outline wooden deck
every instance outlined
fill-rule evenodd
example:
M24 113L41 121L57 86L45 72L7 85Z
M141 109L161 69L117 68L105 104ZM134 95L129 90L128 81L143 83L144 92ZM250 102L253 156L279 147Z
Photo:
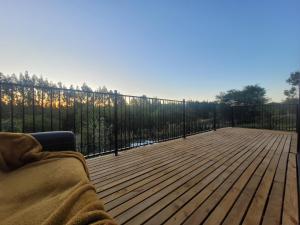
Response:
M299 224L296 155L296 137L295 133L236 128L226 128L212 132L191 136L184 139L179 139L121 152L119 156L109 155L88 160L88 165L92 181L95 185L99 196L105 203L106 210L121 224L168 224L172 225L179 224L224 224L228 225L241 224L261 224L266 225L287 224Z

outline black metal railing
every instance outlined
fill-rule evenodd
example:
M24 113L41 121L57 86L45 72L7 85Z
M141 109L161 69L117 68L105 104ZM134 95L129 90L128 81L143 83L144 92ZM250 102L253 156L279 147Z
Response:
M87 156L92 156L114 152L116 155L118 151L154 143L173 139L211 130L214 128L214 111L215 105L211 103L202 103L190 101L181 101L125 95L114 92L103 93L59 88L7 83L0 83L0 131L19 132L35 132L44 131L67 130L73 131L76 135L77 149Z
M288 131L297 131L297 124L298 104L285 104L273 103L271 104L260 105L242 106L235 106L231 107L232 112L232 126L250 128L266 129Z
M19 132L31 132L65 130L73 131L76 136L77 149L88 157L114 152L117 156L118 151L182 137L219 128L235 126L240 127L272 129L296 131L297 105L274 104L255 106L231 106L206 102L182 101L125 95L114 92L103 93L60 88L24 85L9 83L0 83L0 131Z

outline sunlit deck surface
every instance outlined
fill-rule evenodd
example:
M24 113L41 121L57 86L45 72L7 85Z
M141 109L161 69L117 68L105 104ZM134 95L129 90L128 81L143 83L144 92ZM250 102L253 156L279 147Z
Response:
M229 225L240 224L261 224L266 225L285 224L298 224L298 201L296 155L296 133L237 128L224 128L216 131L196 135L181 139L174 140L122 152L117 156L110 155L89 159L88 164L92 181L95 185L99 196L104 201L106 210L121 224L171 224L225 224Z

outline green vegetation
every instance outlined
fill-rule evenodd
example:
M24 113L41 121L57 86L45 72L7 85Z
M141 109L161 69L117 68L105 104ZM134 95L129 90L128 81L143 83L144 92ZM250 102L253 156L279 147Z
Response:
M298 71L291 73L289 77L286 81L292 87L288 90L284 90L284 94L286 97L286 98L285 102L288 103L294 104L298 104L297 90L299 85L300 79L300 72Z
M216 98L220 104L221 103L232 105L252 105L265 104L269 101L266 97L266 90L258 85L249 85L240 90L233 89L226 92L221 92L218 96L217 94Z

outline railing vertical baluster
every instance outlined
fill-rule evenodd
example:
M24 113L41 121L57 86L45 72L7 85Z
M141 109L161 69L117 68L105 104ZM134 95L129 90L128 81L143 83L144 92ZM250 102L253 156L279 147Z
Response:
M50 92L50 123L51 131L53 131L53 90L51 87Z
M161 116L160 114L161 119L160 121L161 137L161 141L163 141L165 137L164 122L164 104L163 100L159 100L161 101L160 108L160 112Z
M136 126L139 120L139 119L136 112L137 112L137 106L138 106L137 104L136 97L132 97L132 103L133 101L132 110L132 125L133 129L132 138L133 147L135 147L135 144L136 146L138 140L137 136L138 132L139 132L137 127ZM134 119L135 118L137 119Z
M162 141L161 140L162 134L163 136L162 129L162 103L161 105L162 100L160 99L158 99L158 106L157 104L158 110L158 121L157 119L158 127L158 142Z
M58 90L58 118L59 126L59 130L61 130L61 92L62 91Z
M131 142L133 147L135 147L134 145L136 141L135 139L136 127L137 119L133 119L136 118L137 118L135 108L136 107L135 104L135 98L133 97L131 97L132 105L132 121L131 119L132 123L131 121L132 127L132 133Z
M286 128L285 129L289 131L290 131L290 104L288 104L287 113L286 124Z
M263 130L265 125L264 122L264 105L261 105L261 127Z
M159 106L160 110L160 121L159 119L160 128L161 132L160 130L161 136L160 140L161 142L164 138L164 134L163 123L164 122L163 117L163 100L160 100L160 108Z
M139 116L139 146L141 146L142 142L142 105L141 101L142 102L140 97L138 98L139 100L139 112L138 110Z
M76 136L76 93L74 89L73 94L73 115L74 113L73 118L73 131Z
M24 91L25 87L23 85L22 90L22 131L24 134L25 130L25 89Z
M252 127L256 128L256 117L257 111L257 107L255 104L254 109L254 114L253 112L254 118L253 117L254 122L254 126Z
M148 101L150 101L150 99L145 98L145 135L146 143L148 146L150 138L149 137L149 118L148 107L149 109L148 105Z
M120 100L118 104L118 116L119 114L118 123L119 121L118 128L119 128L118 135L119 140L118 143L118 148L121 149L122 149L123 141L123 106L121 96L120 94Z
M149 135L149 115L150 117L149 110L149 105L150 99L147 100L146 98L145 108L146 112L146 123L145 121L146 126L145 124L146 134L147 144L150 144L151 137L150 139Z
M297 119L296 114L297 112L296 111L298 106L296 105L298 104L294 104L292 109L293 111L292 110L293 115L292 120L293 125L292 130L295 131L296 131L297 124L296 117Z
M144 97L140 99L142 100L141 104L142 110L141 108L142 112L142 127L141 125L142 129L142 145L145 145L145 134L144 130L145 132L144 128L145 130L144 121L145 123L144 118L144 113L145 113L144 109L145 111L144 106Z
M290 131L290 112L291 106L289 103L287 106L287 110L286 114L287 112L286 125L286 130Z
M119 126L120 124L120 141L119 146L120 144L119 148L122 149L124 148L124 143L125 139L124 141L125 135L125 127L126 129L125 123L126 119L125 114L125 109L124 100L123 96L120 95L120 108L119 106L120 110L120 121L121 119Z
M189 102L187 101L185 101L185 128L186 136L188 136L190 131L189 124L189 115L188 106Z
M114 150L115 156L118 156L118 94L116 90L115 89L114 96L114 135L115 141L114 146L115 144L114 148L115 148Z
M157 110L156 117L156 137L158 143L160 140L160 120L161 122L160 117L160 100L158 99L156 99L156 112Z
M128 143L128 111L127 113L128 108L127 103L127 98L128 100L127 96L122 97L124 98L124 110L125 126L125 149L127 149Z
M213 128L215 132L216 130L216 104L214 104L214 108L213 121Z
M13 86L12 84L10 89L11 91L10 95L11 93L10 100L10 108L11 106L10 114L11 130L12 133L14 130L14 115L13 117L14 111L14 105L13 107L14 101L14 97Z
M159 101L156 97L155 102L155 108L154 108L156 112L155 116L154 114L155 124L155 129L154 127L155 132L155 136L156 142L159 142L159 118L160 114L159 111L160 113L159 108Z
M96 154L95 149L95 94L93 91L92 100L92 116L93 120L92 124L93 128L92 130L93 134L92 138L93 144L93 152L94 156Z
M173 101L169 101L169 114L170 112L169 121L170 121L169 124L169 139L172 139L173 137Z
M166 127L167 123L166 116L166 111L165 113L166 107L165 100L161 100L163 101L162 108L162 116L163 120L162 118L163 124L162 122L163 136L163 140L168 139L166 138L167 136L167 132Z
M186 103L184 98L182 102L183 108L183 138L186 138Z
M131 106L132 108L131 101L131 97L128 97L128 143L127 143L129 148L130 146L131 148L132 138L132 131L131 116L132 110Z
M65 113L66 117L66 121L65 124L64 129L70 130L69 121L69 109L70 99L70 95L69 91L65 90L63 90L63 94L65 95L65 101L66 115Z
M89 132L89 92L86 92L86 100L87 98L86 103L86 125L87 123L86 128L87 133L86 137L87 145L86 143L88 155L90 154L90 147Z
M170 113L170 125L169 125L170 127L171 139L173 139L174 135L173 122L174 124L174 111L173 113L174 108L173 101L170 101L170 111L169 109Z
M112 104L114 104L114 94L111 94L108 101L109 110L108 114L109 112L109 116L110 130L110 135L109 139L110 145L109 143L110 151L111 153L114 149L113 142L114 128L115 130L114 124L112 112Z
M163 100L163 127L164 133L163 138L164 136L163 140L167 139L166 138L166 117L165 113L166 115L165 111L166 107L165 100Z
M176 120L175 115L176 117L175 111L176 107L175 109L175 101L172 101L172 112L173 116L171 117L173 117L172 126L172 131L173 139L174 139L176 135L175 133L176 131L175 130L176 126L175 128L176 122Z
M296 112L296 124L297 140L297 151L299 155L300 152L300 126L299 124L300 120L299 116L300 98L299 101L297 105Z
M291 104L290 106L289 113L288 117L289 115L289 131L290 131L294 130L292 128L293 124L292 111L293 109L291 108L293 108Z
M149 121L149 134L151 137L151 144L155 143L154 142L154 138L153 129L152 130L154 122L153 119L153 112L152 114L153 108L153 98L151 98L151 101L149 100L148 108L149 112L149 119L148 117Z
M32 90L32 118L33 132L35 132L35 89L33 85Z
M234 106L231 106L231 127L234 127Z
M105 126L106 121L108 121L108 118L106 116L106 99L107 93L106 95L102 95L103 101L103 126L104 126L103 130L104 140L104 144L103 151L106 151L107 149L107 138L105 137L107 137L106 133L107 135L107 130Z
M291 120L292 124L291 123L292 127L292 131L296 131L297 122L296 121L296 108L298 107L297 104L294 104L292 108L292 112L293 116Z
M80 144L81 152L83 152L83 92L80 99Z
M42 118L42 131L45 131L44 126L44 89L41 89L42 95L41 107L42 115L41 114Z
M101 151L101 127L102 123L101 110L101 98L102 100L100 93L98 96L98 151L99 151L98 153L102 152Z
M272 109L272 105L269 105L269 126L268 124L269 128L270 130L272 126L272 113L271 115Z

